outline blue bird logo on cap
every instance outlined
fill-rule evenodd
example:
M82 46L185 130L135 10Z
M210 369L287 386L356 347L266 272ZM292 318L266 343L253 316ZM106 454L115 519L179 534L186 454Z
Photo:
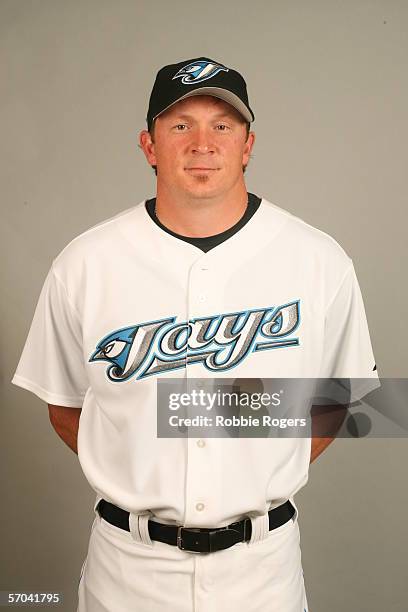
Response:
M181 82L186 85L191 84L195 84L211 78L221 71L229 72L229 69L222 65L214 62L204 60L200 60L189 64L181 68L175 75L172 80L177 78L181 78Z

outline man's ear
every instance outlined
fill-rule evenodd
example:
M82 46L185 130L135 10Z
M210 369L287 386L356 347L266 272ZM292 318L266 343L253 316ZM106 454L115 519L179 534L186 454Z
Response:
M148 162L151 167L157 165L155 153L155 144L153 140L149 131L145 130L140 132L139 139L139 145L142 149Z
M255 141L255 132L250 131L248 135L247 141L245 142L243 154L243 165L245 166L248 164Z

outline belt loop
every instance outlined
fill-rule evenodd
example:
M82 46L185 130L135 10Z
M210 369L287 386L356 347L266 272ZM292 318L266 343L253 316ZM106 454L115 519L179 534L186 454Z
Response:
M129 527L130 533L132 537L135 541L144 543L144 544L152 546L153 544L149 534L148 527L148 522L150 517L154 515L149 511L143 514L139 514L129 513Z
M98 510L98 505L102 498L102 496L98 494L97 493L95 500L93 508L93 511L97 518L101 518L100 517Z
M252 526L252 530L251 537L249 541L249 545L253 544L264 539L268 536L269 530L269 516L268 511L267 513L259 516L250 516Z
M292 505L293 506L295 510L295 514L292 516L292 520L294 523L298 520L299 512L297 507L292 496L291 498L290 496L289 500Z

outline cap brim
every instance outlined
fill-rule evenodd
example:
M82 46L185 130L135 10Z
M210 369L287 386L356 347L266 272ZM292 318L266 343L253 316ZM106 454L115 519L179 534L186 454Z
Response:
M155 119L173 105L180 101L193 96L204 95L209 95L220 99L228 103L232 106L244 117L247 122L251 122L255 119L253 115L239 97L230 91L222 88L214 87L202 87L190 91L173 102L152 119Z

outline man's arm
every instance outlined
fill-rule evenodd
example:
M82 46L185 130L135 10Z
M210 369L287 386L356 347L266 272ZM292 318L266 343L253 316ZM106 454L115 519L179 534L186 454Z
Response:
M53 427L61 439L77 454L77 440L79 424L79 420L82 408L75 408L52 405L48 404L50 421Z
M310 464L332 443L335 438L333 437L327 437L325 438L312 438L311 452L310 459Z
M312 440L310 462L311 463L333 442L344 421L348 411L348 406L340 405L328 405L324 406L312 406L311 412L312 420Z

